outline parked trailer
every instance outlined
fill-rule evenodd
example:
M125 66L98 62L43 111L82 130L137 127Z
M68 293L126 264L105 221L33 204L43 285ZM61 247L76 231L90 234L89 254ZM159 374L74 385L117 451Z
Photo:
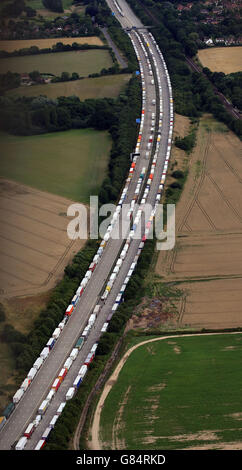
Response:
M50 338L46 344L46 345L49 349L50 350L53 348L56 341L55 338L51 337L53 338Z
M45 439L40 439L37 444L34 450L41 450L44 446L46 442Z
M39 407L38 412L41 415L43 415L45 412L49 404L49 401L48 400L44 400Z
M60 416L56 414L56 416L55 414L49 424L49 426L52 430L53 429L59 417Z
M73 362L73 361L69 356L65 362L63 367L67 369L68 370L69 370Z
M56 328L53 333L52 336L53 338L57 340L59 337L61 333L61 329L60 328Z
M66 402L62 402L59 406L57 410L57 414L60 415L61 414L63 410L66 405Z
M71 304L75 306L73 307L75 307L79 299L79 297L76 293L76 296L75 294L71 301Z
M11 414L14 410L15 409L15 405L12 401L11 403L9 403L6 407L3 412L3 414L6 418L7 420Z
M42 439L46 441L47 441L47 438L48 440L50 434L52 430L52 429L49 425L45 430L42 435Z
M46 401L50 402L51 401L55 394L55 390L53 389L51 389L48 394L46 398Z
M61 381L61 383L64 379L67 373L67 368L62 368L58 376L58 377Z
M60 378L56 378L53 383L52 386L52 390L53 388L56 392L57 391L61 384L61 382Z
M86 358L84 364L84 365L88 365L86 366L90 365L90 364L94 358L95 357L94 353L89 353Z
M70 387L67 392L66 395L66 400L68 400L72 399L76 391L77 390L73 387Z
M32 367L28 373L27 378L31 379L32 381L35 376L37 372L37 369L33 367Z
M76 348L79 350L81 349L84 343L84 339L81 335L77 341L75 347Z
M40 354L40 357L43 357L43 359L46 359L50 351L49 347L45 347L45 349L44 347Z
M93 311L94 314L98 315L99 312L101 308L101 305L96 305Z
M83 286L79 286L76 292L76 295L81 296L84 290Z
M41 367L44 361L43 357L38 357L40 358L36 358L38 359L34 362L33 367L34 368L37 370Z
M18 450L23 450L27 442L27 438L28 437L24 436L22 437L21 437L16 445L15 449Z
M71 303L67 308L65 312L65 315L70 316L72 313L74 309L74 307Z
M90 332L90 324L83 330L82 335L83 339L85 340L88 336Z
M20 387L21 388L25 391L26 391L31 382L31 380L27 378L25 378Z
M42 416L41 415L37 415L35 418L35 420L33 421L35 428L38 426L42 418Z
M62 331L65 325L65 322L63 321L59 323L58 328L62 329L60 330Z
M107 331L108 327L108 322L105 322L102 327L101 332L101 333L105 333ZM112 316L110 319L111 321Z
M20 388L15 394L13 397L13 403L16 404L19 402L22 397L24 393L24 390Z
M79 374L74 381L73 384L73 388L74 386L77 390L78 389L82 381L82 378Z
M88 323L92 325L94 324L96 319L96 315L95 314L91 314L89 318Z
M0 419L0 431L1 429L4 425L6 421L6 417L5 416L1 416Z
M107 320L107 324L110 320L111 322L112 315L113 317L113 312L112 312L108 315Z
M77 356L79 351L78 348L73 348L71 352L70 357L73 361L75 360Z
M29 439L34 431L35 430L35 426L33 422L31 424L30 422L26 429L24 433L24 436L28 438L26 439Z
M85 376L88 369L87 365L84 364L84 366L83 364L78 373L78 374L82 379L83 381L84 376Z
M98 343L94 343L90 351L90 352L95 353L96 350L98 346Z

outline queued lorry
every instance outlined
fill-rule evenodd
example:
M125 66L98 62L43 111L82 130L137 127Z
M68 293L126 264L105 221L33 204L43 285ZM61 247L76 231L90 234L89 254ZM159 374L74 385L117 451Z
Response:
M30 439L30 438L35 429L35 426L33 422L31 422L27 427L24 433L24 436L28 438L26 439Z
M15 447L16 450L23 450L27 442L27 438L28 437L24 436L20 438Z

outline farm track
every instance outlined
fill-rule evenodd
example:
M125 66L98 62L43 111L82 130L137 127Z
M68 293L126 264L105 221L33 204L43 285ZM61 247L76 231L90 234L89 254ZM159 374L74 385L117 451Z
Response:
M150 343L163 340L182 338L188 337L201 336L205 336L229 334L222 332L215 332L213 333L206 333L182 334L162 336L143 341L133 346L126 351L118 363L108 380L103 389L98 401L90 428L91 437L88 443L88 447L92 450L104 450L100 437L100 420L101 412L104 406L106 398L111 390L113 385L117 382L120 372L132 353L134 351L141 346ZM231 335L237 334L241 334L241 332L230 332Z
M209 148L211 144L211 133L209 133L209 137L207 141L205 149L203 154L202 165L202 170L198 184L195 190L195 193L193 199L191 203L189 202L187 205L185 209L185 214L183 218L178 227L177 232L182 232L183 227L187 222L189 216L195 204L198 200L198 196L203 184L205 176L205 171Z

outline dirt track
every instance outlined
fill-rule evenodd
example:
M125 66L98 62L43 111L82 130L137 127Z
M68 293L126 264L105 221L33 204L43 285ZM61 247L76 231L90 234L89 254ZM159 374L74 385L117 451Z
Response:
M90 432L91 436L88 445L89 448L93 450L102 450L102 443L99 438L100 418L103 406L108 395L112 387L117 380L120 372L125 363L133 351L142 345L156 341L165 340L173 338L177 338L187 336L198 336L193 334L189 334L187 335L179 335L163 336L144 341L135 345L128 350L121 359L114 371L105 385L97 405L92 423ZM234 443L234 448L241 450L242 448L242 443L241 442L237 443ZM117 449L115 445L115 439L112 444L112 450ZM223 334L225 333L207 333L207 335ZM201 449L206 449L209 448L205 446ZM240 334L235 332L230 334ZM224 445L228 447L227 443Z

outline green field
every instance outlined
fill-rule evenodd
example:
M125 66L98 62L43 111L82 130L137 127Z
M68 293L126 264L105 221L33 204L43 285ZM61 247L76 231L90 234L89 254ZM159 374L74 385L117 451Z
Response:
M51 133L38 136L17 137L2 133L0 136L0 151L1 155L0 166L0 175L5 178L14 180L21 183L68 198L85 203L89 203L89 195L96 195L100 187L105 176L109 158L109 154L111 147L111 140L108 132L97 131L90 129L83 129L81 130L71 130L63 132Z
M70 72L68 73L77 72L81 76L87 76L90 74L100 72L102 68L110 68L113 64L112 59L108 50L98 50L94 50L72 51L34 55L19 57L13 57L0 59L0 67L1 73L13 72L21 74L22 73L28 73L37 70L41 73L47 73L60 76L62 72Z
M82 100L93 98L102 98L107 97L114 98L118 96L128 82L131 77L131 74L119 74L117 75L112 75L94 78L89 78L67 82L63 82L41 85L37 85L26 87L22 87L11 90L7 93L10 95L33 97L35 96L44 95L49 98L54 99L60 96L72 96L74 95L78 97Z
M31 7L32 8L37 10L41 9L45 9L44 8L42 1L43 0L27 0L26 3L26 5ZM72 0L62 0L63 8L64 10L69 8L72 4ZM60 17L61 15L62 14L58 14ZM56 15L57 17L57 13Z
M232 445L242 441L242 411L241 407L242 377L240 373L242 357L242 334L224 335L200 336L168 339L146 344L136 349L126 362L104 403L101 413L101 441L105 449L117 448L126 449L185 449L197 447L210 448L221 448L227 444ZM139 340L147 340L147 336Z

